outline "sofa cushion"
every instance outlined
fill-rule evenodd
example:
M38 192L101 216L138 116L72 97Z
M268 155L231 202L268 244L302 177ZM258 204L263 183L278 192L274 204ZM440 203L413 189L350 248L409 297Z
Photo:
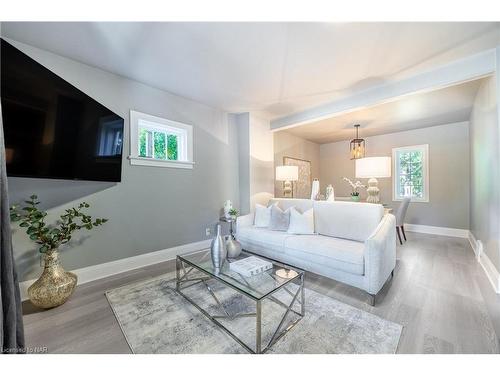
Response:
M354 202L340 202L314 201L315 231L319 234L351 240L363 242L374 232L383 217L384 211L383 206L379 204L362 203Z
M284 243L286 238L291 236L285 232L281 231L273 231L266 228L258 228L254 226L249 227L244 227L240 229L237 234L237 239L244 245L249 243L254 245L263 247L267 248L283 253L284 249Z
M310 262L315 263L354 274L360 275L364 275L364 252L365 248L364 243L348 240L319 235L306 235L296 236L290 236L285 240L284 253Z

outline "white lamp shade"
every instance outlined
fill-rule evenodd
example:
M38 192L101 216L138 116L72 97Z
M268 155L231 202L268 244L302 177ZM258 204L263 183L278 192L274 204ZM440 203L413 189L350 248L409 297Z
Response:
M376 178L391 177L391 157L366 157L361 159L356 159L355 172L357 178Z
M298 166L279 166L277 167L276 168L276 180L279 181L297 181L298 179Z

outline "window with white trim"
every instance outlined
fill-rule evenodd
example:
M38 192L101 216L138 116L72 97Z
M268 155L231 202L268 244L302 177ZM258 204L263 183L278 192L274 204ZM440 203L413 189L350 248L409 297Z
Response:
M392 148L393 168L393 200L401 200L405 197L411 197L413 202L429 202L429 191L428 144L420 145L396 148Z
M190 125L158 117L135 111L130 111L130 154L129 158L132 165L137 165L193 169L193 127Z

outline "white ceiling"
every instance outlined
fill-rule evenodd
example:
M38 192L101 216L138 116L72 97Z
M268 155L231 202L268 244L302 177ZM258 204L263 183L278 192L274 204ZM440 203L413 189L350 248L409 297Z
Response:
M354 124L360 124L360 138L365 137L439 125L469 120L475 96L480 85L484 79L468 82L434 91L404 96L398 100L366 108L343 114L323 120L291 128L286 131L300 137L320 144L346 140L354 138Z
M253 111L271 119L280 117L350 95L355 92L427 69L432 66L500 45L500 23L209 23L38 23L2 22L2 35L165 90L186 97L232 112Z

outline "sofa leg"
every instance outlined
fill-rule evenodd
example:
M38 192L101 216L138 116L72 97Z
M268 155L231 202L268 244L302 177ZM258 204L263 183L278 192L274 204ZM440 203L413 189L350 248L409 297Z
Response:
M404 226L401 226L401 229L405 242L407 241L405 233Z
M368 303L372 306L375 306L376 295L373 294L369 294L370 298L370 303Z
M394 275L394 268L391 272L391 276L393 279Z
M400 227L396 227L397 233L398 238L401 245L403 244L401 237L400 231Z

